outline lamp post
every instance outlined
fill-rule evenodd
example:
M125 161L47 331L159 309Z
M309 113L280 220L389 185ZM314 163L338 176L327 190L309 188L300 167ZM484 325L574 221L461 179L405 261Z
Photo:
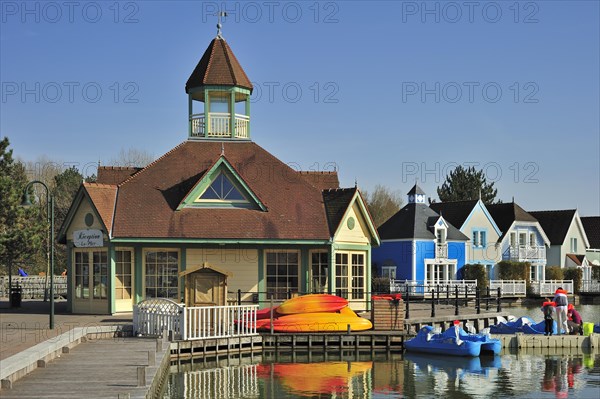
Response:
M28 183L24 190L22 201L21 205L27 207L32 205L29 196L28 192L31 186L37 183L42 185L46 191L47 216L50 227L50 241L48 244L50 247L50 301L49 328L54 330L54 251L54 198L46 184L39 180L35 180Z

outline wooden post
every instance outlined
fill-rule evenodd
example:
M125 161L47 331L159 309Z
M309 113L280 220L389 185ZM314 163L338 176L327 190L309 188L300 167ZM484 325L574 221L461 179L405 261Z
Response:
M500 313L501 311L501 287L498 287L498 291L497 306L497 312Z
M406 291L405 306L406 306L405 313L405 319L409 319L410 315L409 309L410 297L410 293L409 288L407 283L406 286Z
M476 287L476 313L479 314L480 314L480 291L479 287Z
M241 306L241 289L238 289L237 292L237 296L238 306Z
M458 287L456 284L455 289L455 315L459 315L459 308L458 291Z
M270 297L270 332L271 336L274 332L273 319L273 294L271 294Z
M433 289L432 293L431 310L431 316L432 318L435 317L435 298L434 300L435 294L435 289ZM439 292L438 290L438 294L439 296Z

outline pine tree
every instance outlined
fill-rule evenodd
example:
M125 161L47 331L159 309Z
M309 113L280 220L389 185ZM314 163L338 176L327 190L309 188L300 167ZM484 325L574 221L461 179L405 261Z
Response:
M0 142L0 263L6 265L16 265L31 261L32 255L42 250L42 245L44 234L48 227L46 219L41 216L40 207L24 208L20 206L24 190L27 184L27 178L24 165L14 160L12 154L12 149L9 149L9 140L5 137ZM1 270L3 274L9 270ZM16 271L13 266L12 272Z
M437 193L440 201L445 202L467 200L476 200L480 198L486 204L494 204L498 190L494 188L494 182L488 183L484 174L483 170L478 171L472 166L466 169L460 165L447 175L445 182L441 186L437 188Z

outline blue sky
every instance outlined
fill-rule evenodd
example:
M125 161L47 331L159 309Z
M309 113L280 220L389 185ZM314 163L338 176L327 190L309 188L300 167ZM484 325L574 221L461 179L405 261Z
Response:
M122 149L137 148L159 156L187 138L187 98L183 86L216 32L214 10L223 7L230 13L223 25L223 34L255 86L251 108L252 139L291 166L305 170L330 170L336 165L343 186L353 186L355 178L362 189L369 190L379 183L406 194L417 178L427 194L436 199L435 189L455 165L474 165L496 183L502 201L514 200L528 210L578 208L582 215L600 215L600 133L599 1L394 2L360 1L318 2L173 2L155 1L123 2L80 1L72 3L2 1L0 28L0 135L9 137L16 156L31 161L45 155L90 173L99 160L105 164Z

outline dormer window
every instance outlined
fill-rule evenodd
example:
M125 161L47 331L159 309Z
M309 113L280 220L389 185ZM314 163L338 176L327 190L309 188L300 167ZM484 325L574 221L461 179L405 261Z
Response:
M240 202L248 202L246 198L241 193L229 179L221 172L208 188L205 191L195 202L210 202L217 201Z

